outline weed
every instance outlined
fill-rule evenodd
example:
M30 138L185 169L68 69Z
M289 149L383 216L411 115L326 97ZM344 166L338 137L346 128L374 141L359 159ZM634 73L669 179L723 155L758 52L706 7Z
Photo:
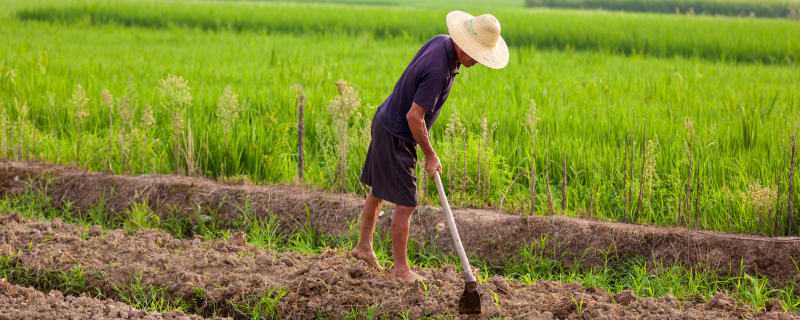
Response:
M286 289L282 288L274 288L257 295L253 295L246 298L242 302L233 303L232 305L236 313L240 315L254 320L269 319L280 319L279 307L281 299L288 293Z
M583 295L579 294L578 295L571 297L572 302L575 307L575 311L580 317L584 316L585 308L585 300Z
M277 219L274 215L270 215L267 219L260 219L251 223L247 231L247 239L250 244L269 250L277 250L283 241L283 240L279 232L279 227Z
M127 218L123 224L123 227L127 232L132 233L144 229L154 229L160 227L160 217L152 211L146 203L138 203L131 206L127 211Z
M187 311L190 307L183 299L175 297L164 288L156 287L144 284L142 280L142 275L138 274L133 277L128 285L122 286L114 286L114 292L117 299L137 309L148 310L160 312L181 311Z
M765 309L766 304L773 292L768 286L768 279L755 277L747 274L745 274L738 278L735 285L736 292L739 297L753 307L757 311L761 311Z

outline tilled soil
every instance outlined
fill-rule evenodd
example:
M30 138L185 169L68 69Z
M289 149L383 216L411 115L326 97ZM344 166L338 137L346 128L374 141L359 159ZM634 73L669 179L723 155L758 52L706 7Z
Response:
M495 266L501 266L516 257L521 249L546 237L546 246L538 249L548 257L569 265L574 263L587 267L602 266L611 259L645 258L650 261L701 267L727 275L736 275L741 271L766 276L778 287L792 283L800 287L800 274L795 263L800 260L800 237L773 238L688 230L681 228L666 228L595 221L563 217L519 217L492 210L461 209L454 211L467 253ZM190 216L199 210L215 212L219 222L231 221L240 215L240 209L249 205L258 216L274 214L285 229L290 230L310 224L315 230L332 235L342 235L348 231L348 224L357 219L363 200L353 195L322 192L294 186L268 186L228 185L201 178L168 175L124 176L97 173L61 166L27 162L0 161L0 195L16 194L32 188L45 192L59 204L67 203L79 210L88 210L103 200L106 208L118 214L133 204L145 202L161 216L175 214ZM438 209L426 207L418 210L413 219L412 238L452 253L451 241L444 226L444 219ZM386 214L380 221L384 229L389 225L391 214Z
M91 320L132 319L153 320L167 319L176 320L186 320L203 319L195 315L187 315L179 313L161 313L140 311L122 303L109 300L101 300L83 296L78 297L70 296L65 296L60 292L55 290L46 294L35 289L13 285L4 279L0 279L0 320L32 320L71 319L78 320L82 319Z
M200 287L206 294L206 304L219 305L270 289L283 288L287 293L280 302L279 313L285 319L307 319L322 315L336 320L354 309L375 308L377 314L398 316L405 312L413 319L427 315L454 315L457 300L463 289L463 282L458 271L448 268L420 270L428 280L425 284L400 284L382 273L369 270L364 263L334 251L327 251L318 255L267 252L247 245L243 234L236 234L226 241L179 240L159 231L146 231L130 234L120 230L110 231L67 224L57 220L51 222L24 219L16 215L0 216L0 255L15 255L18 263L28 269L52 271L67 270L80 264L91 285L105 292L113 292L112 287L127 285L132 277L140 275L143 284L167 288L171 296L193 298ZM543 281L530 286L496 277L481 284L484 313L479 318L501 316L517 319L611 319L631 318L652 319L719 319L742 318L775 319L800 319L797 315L775 312L755 314L724 295L718 295L709 302L678 301L670 298L652 299L638 299L627 293L613 295L599 289L587 289L577 285Z

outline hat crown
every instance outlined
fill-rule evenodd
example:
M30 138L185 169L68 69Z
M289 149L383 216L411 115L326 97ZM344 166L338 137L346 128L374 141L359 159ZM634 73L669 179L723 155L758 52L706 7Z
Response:
M470 35L479 43L483 46L489 48L494 48L501 36L501 27L499 21L492 14L485 14L466 20L465 22L466 26L465 26Z

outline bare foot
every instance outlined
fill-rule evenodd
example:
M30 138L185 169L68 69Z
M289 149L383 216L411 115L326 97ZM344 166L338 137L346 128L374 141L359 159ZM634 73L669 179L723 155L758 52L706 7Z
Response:
M351 252L352 256L367 263L371 267L379 271L383 271L383 269L378 262L377 258L372 250L363 250L359 248L354 248Z
M418 274L410 270L400 271L395 269L391 269L391 276L400 281L406 283L413 283L419 281L423 283L426 279Z

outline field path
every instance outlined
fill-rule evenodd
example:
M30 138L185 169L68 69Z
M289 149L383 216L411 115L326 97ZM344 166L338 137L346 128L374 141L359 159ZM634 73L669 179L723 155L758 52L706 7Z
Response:
M737 275L742 266L747 273L767 276L777 287L792 283L800 286L800 237L777 238L688 230L681 228L648 226L596 221L558 216L544 217L536 216L524 218L494 210L472 209L458 209L454 212L467 253L498 267L514 259L523 247L547 238L544 248L539 248L544 254L567 265L576 262L583 266L601 266L609 259L643 258L655 261L705 267L725 275ZM242 208L249 206L258 216L275 215L282 227L291 230L309 225L319 232L331 235L344 235L357 219L363 201L357 196L319 191L297 186L271 186L229 185L202 178L168 175L125 176L96 173L64 166L27 162L0 161L0 195L13 195L31 190L45 192L59 205L66 203L79 210L88 210L102 201L106 209L116 213L123 213L131 205L145 202L161 216L170 214L189 215L200 210L217 214L214 218L224 226L239 216ZM421 207L413 218L412 238L446 251L452 251L450 239L444 226L444 219L438 208ZM390 213L381 218L380 224L384 229L390 225Z
M451 268L429 269L420 272L429 279L426 285L405 285L392 280L384 274L371 271L361 262L334 251L328 251L318 255L267 252L245 244L244 234L235 234L227 241L178 240L161 231L144 231L132 234L119 230L110 231L53 221L28 220L13 214L0 215L0 254L14 257L19 265L29 270L65 271L80 265L92 286L113 295L113 286L125 286L135 277L141 277L141 284L166 288L171 296L195 298L199 288L205 292L206 304L219 306L256 293L279 288L287 290L279 305L281 317L291 319L307 319L321 314L337 319L354 309L374 307L378 314L396 315L407 311L412 318L428 315L453 313L463 286L460 274ZM753 316L746 308L738 305L729 298L719 295L707 303L683 302L668 298L656 299L637 299L625 293L615 296L598 289L587 289L577 285L544 281L528 286L497 277L482 283L484 318L499 316L530 319L579 318L582 311L593 319L646 318L671 318L694 319L723 318L749 318ZM800 319L794 315L772 312L756 315L762 319Z

